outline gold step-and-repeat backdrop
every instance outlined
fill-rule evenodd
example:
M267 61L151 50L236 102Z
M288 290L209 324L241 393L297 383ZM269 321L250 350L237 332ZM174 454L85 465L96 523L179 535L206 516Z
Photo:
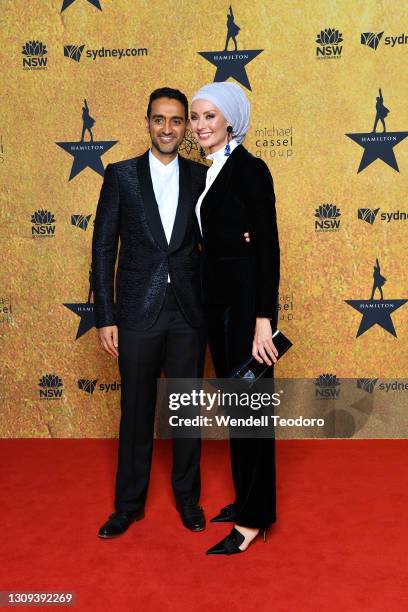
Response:
M340 407L342 379L354 379L361 398L370 397L371 416L377 407L382 416L374 422L367 418L352 434L358 437L408 437L404 414L408 372L407 238L408 218L408 81L406 77L408 27L404 2L370 0L271 0L198 3L186 0L0 0L2 95L0 142L2 249L0 304L2 346L0 404L2 437L114 437L118 431L120 387L117 363L102 352L94 325L91 265L91 243L95 210L106 164L143 153L150 146L144 123L149 92L160 86L179 88L190 98L201 85L216 80L232 80L243 85L252 105L251 125L244 146L266 161L274 178L282 258L280 294L280 327L295 344L276 369L277 377L310 379L310 393L298 393L298 411L313 397ZM189 130L180 153L200 161L198 146ZM83 129L89 115L95 122L90 130Z

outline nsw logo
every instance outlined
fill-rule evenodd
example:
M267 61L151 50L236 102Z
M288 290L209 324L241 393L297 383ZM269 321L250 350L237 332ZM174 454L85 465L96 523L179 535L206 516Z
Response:
M57 400L61 399L63 391L63 384L61 378L55 374L48 373L43 375L40 379L38 384L40 388L39 393L39 398L45 400Z
M342 44L343 40L342 33L338 30L334 28L326 28L317 35L316 42L318 46L316 48L316 59L340 59L342 52Z
M46 45L41 42L37 40L33 40L25 43L22 48L23 62L23 68L26 70L47 70L47 53Z
M338 232L340 227L340 221L339 217L341 216L340 209L338 209L336 205L332 204L323 204L318 207L315 212L315 232Z
M340 381L335 374L324 373L315 379L315 398L320 399L337 400L340 394Z
M55 235L55 218L53 214L49 211L42 209L36 211L31 215L31 219L32 227L31 229L33 238L53 238Z

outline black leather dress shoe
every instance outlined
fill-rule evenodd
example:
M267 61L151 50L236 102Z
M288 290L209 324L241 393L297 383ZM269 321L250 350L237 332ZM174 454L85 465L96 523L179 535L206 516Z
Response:
M183 525L188 529L192 531L196 532L204 530L205 526L205 518L202 506L192 505L177 505L177 510L179 511Z
M236 519L235 508L234 504L230 504L223 508L222 508L219 514L211 519L210 522L235 522Z
M133 522L140 520L144 518L144 509L131 512L121 511L116 511L110 515L108 519L99 530L98 536L105 539L117 537L123 534Z

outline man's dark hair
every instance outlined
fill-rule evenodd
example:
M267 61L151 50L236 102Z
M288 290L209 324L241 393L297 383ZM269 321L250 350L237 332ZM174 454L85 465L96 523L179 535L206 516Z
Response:
M188 101L184 93L176 89L171 88L167 87L163 87L153 91L150 95L149 101L147 109L147 117L150 118L152 104L155 100L163 97L173 99L180 101L183 105L185 109L185 115L186 121L188 118Z

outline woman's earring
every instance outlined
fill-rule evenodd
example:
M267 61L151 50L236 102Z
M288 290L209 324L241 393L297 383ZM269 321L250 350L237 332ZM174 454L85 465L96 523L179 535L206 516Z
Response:
M231 149L228 141L227 143L224 150L224 156L229 156L231 152ZM231 135L233 130L232 127L233 126L227 126L227 132L229 137Z
M204 158L205 156L205 151L201 145L200 148L199 153L201 158Z

